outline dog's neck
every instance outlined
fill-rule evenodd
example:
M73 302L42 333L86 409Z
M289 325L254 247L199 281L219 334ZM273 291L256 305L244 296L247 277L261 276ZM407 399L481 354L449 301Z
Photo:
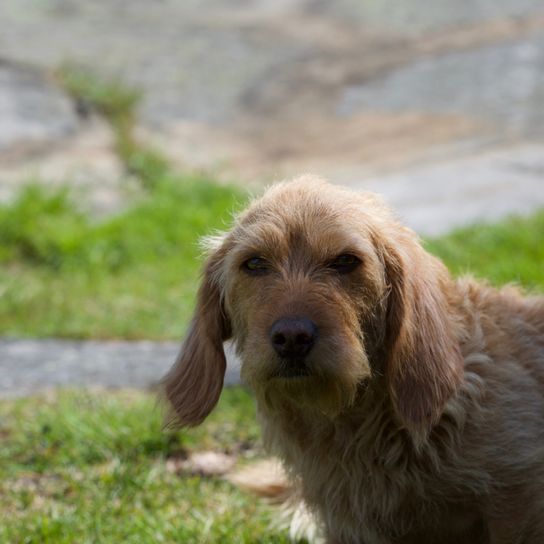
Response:
M291 456L297 455L296 451L305 452L315 447L336 448L346 450L352 447L362 450L375 447L376 443L382 441L388 435L402 436L402 440L409 448L411 441L408 434L396 419L383 377L375 377L361 384L354 403L340 413L332 416L307 407L302 407L295 401L286 401L281 410L270 410L265 405L258 402L258 409L263 427L265 444L267 448L279 455L289 464Z

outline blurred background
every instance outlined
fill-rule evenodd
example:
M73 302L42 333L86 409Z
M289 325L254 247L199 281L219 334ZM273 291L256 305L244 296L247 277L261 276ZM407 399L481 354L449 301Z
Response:
M426 219L418 219L419 207L444 198L456 203L455 185L478 201L478 210L455 209L459 222L505 212L500 185L519 184L517 201L508 210L527 210L540 183L531 184L526 178L538 178L542 168L544 119L544 9L540 0L440 0L425 7L418 1L362 0L292 0L134 1L3 0L0 7L0 123L0 194L4 200L29 176L87 186L92 203L102 210L114 211L126 201L122 193L125 171L113 144L114 135L107 121L62 83L58 70L77 67L88 71L96 79L119 82L141 95L134 107L135 129L141 141L157 149L184 171L204 170L220 180L259 184L306 171L317 172L340 183L363 185L365 181L401 206L411 198L409 220L424 231ZM472 179L490 191L483 200ZM445 166L439 173L429 165Z
M0 438L6 444L0 458L0 540L8 542L158 542L266 542L269 509L256 506L219 477L237 460L260 455L251 401L239 386L236 364L232 357L221 412L202 430L187 434L160 432L160 413L149 390L172 363L192 310L200 260L198 237L228 226L231 215L267 184L305 172L317 173L336 183L379 192L456 274L470 272L499 285L511 281L540 292L544 284L544 5L541 0L439 0L432 2L377 0L129 0L1 0L0 5L0 400ZM199 460L197 453L208 448L222 455ZM279 530L269 542L282 542L287 537Z

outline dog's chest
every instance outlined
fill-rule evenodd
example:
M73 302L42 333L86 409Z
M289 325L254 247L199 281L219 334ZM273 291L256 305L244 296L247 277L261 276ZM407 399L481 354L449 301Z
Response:
M311 461L300 463L300 469L304 499L319 510L327 527L342 527L347 534L355 534L365 527L365 534L383 534L383 530L393 518L398 528L403 533L403 528L413 524L412 507L415 502L420 502L421 490L416 489L422 484L418 481L410 481L409 475L394 471L388 471L378 466L371 466L359 458L351 459L347 456L339 455L332 449L326 454L320 456L316 454ZM310 460L308 455L304 460Z
M293 441L280 441L292 445L284 451L284 458L300 481L305 501L318 512L333 542L347 543L363 541L370 544L443 542L447 544L449 536L457 538L451 542L484 542L479 525L478 509L464 499L468 493L455 488L454 482L464 480L459 472L465 469L443 461L438 472L426 458L407 453L406 446L399 437L379 443L376 436L372 441L364 439L347 441L345 435L332 432L323 434L310 443L293 447Z
M388 470L378 466L371 467L365 463L342 459L336 462L330 458L303 468L303 493L307 501L319 511L329 533L334 535L334 542L364 542L369 544L412 543L440 542L446 544L453 538L451 542L484 543L479 526L479 514L473 505L448 502L442 494L435 489L442 485L444 490L448 487L448 482L428 481L429 475L419 469L417 475L412 467L396 470Z

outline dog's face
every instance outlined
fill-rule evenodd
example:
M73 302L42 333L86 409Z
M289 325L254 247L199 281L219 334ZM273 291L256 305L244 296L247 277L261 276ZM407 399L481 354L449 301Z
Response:
M240 219L239 223L223 242L223 246L228 248L222 263L219 280L223 288L224 310L230 321L233 338L242 362L242 377L264 402L280 406L286 399L333 415L352 402L358 386L371 374L369 354L375 347L375 321L383 318L383 303L387 289L384 270L369 233L361 219L360 203L346 198L350 193L338 193L334 199L315 190L308 193L306 188L292 186L274 190L253 205Z
M456 379L458 353L451 339L453 333L445 328L440 280L443 269L421 249L413 234L394 221L385 207L372 195L351 193L315 179L304 179L274 187L239 217L233 229L212 244L193 324L177 364L166 380L166 391L178 414L187 423L199 422L214 405L221 388L225 362L220 343L231 336L242 362L242 377L271 410L280 410L287 402L306 410L315 410L333 417L353 404L362 385L376 374L387 373L394 402L405 412L403 416L415 422L435 420ZM407 401L408 388L420 386L420 394L428 397L426 403ZM407 277L410 268L420 276ZM449 357L449 363L437 362L442 357ZM429 267L429 271L417 269L419 265ZM435 343L431 348L423 344L430 341Z

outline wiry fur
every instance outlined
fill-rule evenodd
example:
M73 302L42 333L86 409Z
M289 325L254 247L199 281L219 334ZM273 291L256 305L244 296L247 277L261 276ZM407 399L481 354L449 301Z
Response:
M232 230L216 243L206 267L194 323L175 367L165 379L165 390L182 424L198 424L214 406L224 377L224 356L219 346L231 334L242 362L242 377L255 393L267 447L280 458L309 510L315 515L328 543L413 544L538 544L544 542L544 298L526 297L512 287L497 290L469 279L454 281L440 262L424 251L414 233L399 224L376 196L352 193L309 176L273 187L239 216ZM283 316L307 316L317 324L320 338L308 357L311 376L293 379L277 377L279 361L267 338L271 323ZM337 275L326 264L343 252L359 256L362 265L348 275ZM241 263L255 255L269 260L273 271L261 277L250 277L241 270Z

